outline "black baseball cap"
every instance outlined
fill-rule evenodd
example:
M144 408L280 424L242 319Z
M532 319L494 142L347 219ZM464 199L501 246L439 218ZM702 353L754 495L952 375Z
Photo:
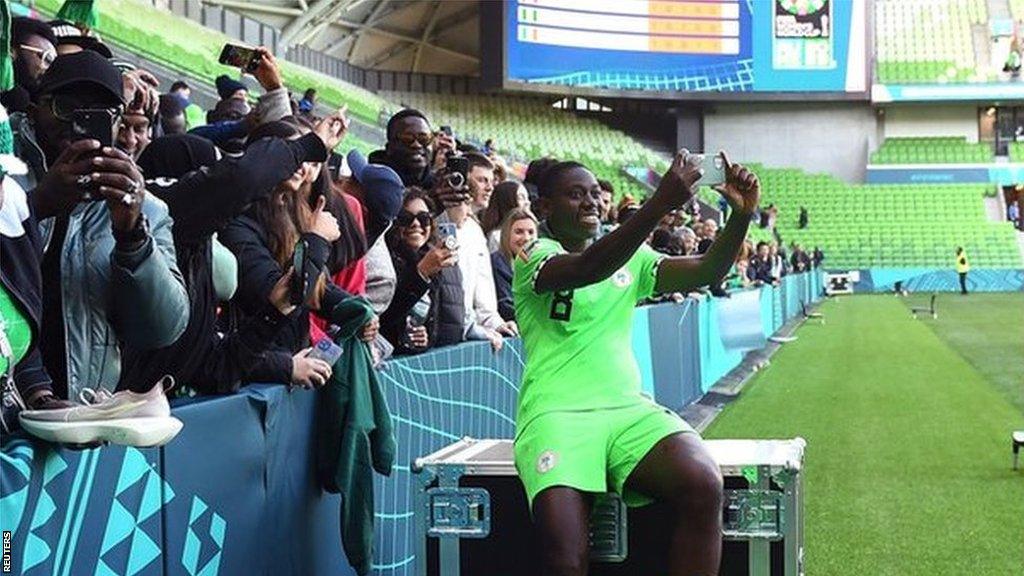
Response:
M67 45L75 45L80 47L84 50L90 50L98 53L105 58L112 58L113 55L110 49L98 38L94 36L85 34L73 23L65 20L56 20L48 22L55 39L54 46Z
M122 76L119 70L99 54L93 51L86 50L78 53L57 56L50 68L41 76L36 95L40 96L54 93L74 85L91 84L104 90L110 94L112 98L124 105Z

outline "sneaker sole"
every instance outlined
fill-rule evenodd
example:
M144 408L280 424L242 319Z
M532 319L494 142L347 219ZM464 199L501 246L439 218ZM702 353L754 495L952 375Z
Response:
M142 448L156 447L164 445L175 437L183 427L183 423L174 416L119 419L71 423L42 421L23 418L20 421L23 428L32 435L51 442L63 444L86 444L100 442Z

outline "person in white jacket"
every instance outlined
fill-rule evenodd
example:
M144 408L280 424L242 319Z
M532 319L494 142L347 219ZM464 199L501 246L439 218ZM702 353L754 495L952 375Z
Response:
M437 219L439 231L443 234L444 224L454 225L458 254L458 266L461 272L464 297L464 327L466 331L466 339L473 340L487 339L496 351L503 346L503 336L518 336L518 329L514 321L505 322L498 313L497 300L487 241L480 225L471 214L472 208L469 202L448 208Z

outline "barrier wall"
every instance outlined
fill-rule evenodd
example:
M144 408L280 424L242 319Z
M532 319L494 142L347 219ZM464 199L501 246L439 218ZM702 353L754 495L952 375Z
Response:
M958 274L952 269L906 268L876 268L860 270L860 279L854 286L854 291L859 293L870 292L892 292L897 281L903 282L903 288L912 292L958 292L960 288ZM968 290L980 292L1005 292L1024 291L1024 269L976 269L969 271L967 283Z
M12 531L12 573L28 576L93 574L109 576L180 574L194 576L275 574L352 574L341 551L338 524L339 496L322 493L314 481L313 438L314 393L271 385L253 385L236 395L175 404L173 412L186 424L181 434L165 448L142 450L111 447L79 452L59 449L18 436L5 438L0 453L0 529ZM414 457L430 453L464 436L512 437L516 399L525 360L520 341L510 341L497 355L485 343L473 343L389 362L379 375L394 419L398 448L397 464L390 477L375 477L375 575L413 575L413 515L410 499L410 463ZM720 339L719 322L722 300L713 299L639 308L634 331L634 348L641 365L644 389L665 405L677 410L692 402L743 358ZM821 293L820 274L787 277L781 287L760 289L761 314L734 320L751 323L767 337Z

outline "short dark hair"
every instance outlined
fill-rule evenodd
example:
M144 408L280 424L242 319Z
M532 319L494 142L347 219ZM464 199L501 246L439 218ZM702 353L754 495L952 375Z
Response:
M544 157L531 161L528 166L523 183L529 186L539 187L542 175L552 166L559 163L557 159L550 157Z
M388 121L386 128L386 138L389 140L395 136L394 132L396 124L401 120L408 117L417 117L422 119L429 125L429 121L424 113L418 110L411 108L405 108L394 114Z
M308 88L304 93L303 99L307 99L311 98L315 96L317 92L315 88Z
M540 181L538 187L538 194L542 197L550 197L553 192L553 188L558 178L563 174L571 170L579 168L587 169L585 165L574 161L567 161L563 162L558 162L548 167L540 176Z
M170 92L174 92L183 89L187 90L191 90L190 86L183 80L180 80L173 83L170 88Z
M604 191L614 194L615 190L614 187L610 181L603 179L598 179L597 181L600 188Z
M480 166L489 170L494 170L494 165L492 161L482 154L475 152L469 152L464 154L464 156L469 162L469 171Z
M767 242L765 241L759 241L756 245L756 249L758 250L763 246L767 247L769 246Z

